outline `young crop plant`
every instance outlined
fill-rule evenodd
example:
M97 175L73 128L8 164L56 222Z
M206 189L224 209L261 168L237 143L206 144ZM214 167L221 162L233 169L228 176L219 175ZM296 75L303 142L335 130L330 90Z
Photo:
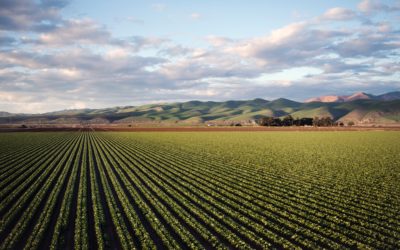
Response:
M97 132L87 129L78 132L0 133L0 249L356 249L400 249L400 159L400 133L396 131L300 132L145 132Z

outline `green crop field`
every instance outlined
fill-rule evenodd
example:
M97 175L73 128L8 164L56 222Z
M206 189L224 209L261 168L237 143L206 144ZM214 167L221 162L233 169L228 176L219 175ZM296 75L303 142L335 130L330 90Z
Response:
M72 132L0 133L0 237L1 249L153 249L157 248L180 249L258 249L279 248L344 249L348 248L373 249L400 249L400 132L368 132L130 132Z

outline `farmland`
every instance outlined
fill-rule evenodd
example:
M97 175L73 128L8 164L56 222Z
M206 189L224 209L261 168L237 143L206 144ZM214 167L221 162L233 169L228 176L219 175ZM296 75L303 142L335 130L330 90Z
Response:
M0 133L0 235L1 249L128 249L141 248L196 249L229 248L252 249L285 248L340 249L347 248L400 249L400 131L388 131L260 132L76 132L57 132Z

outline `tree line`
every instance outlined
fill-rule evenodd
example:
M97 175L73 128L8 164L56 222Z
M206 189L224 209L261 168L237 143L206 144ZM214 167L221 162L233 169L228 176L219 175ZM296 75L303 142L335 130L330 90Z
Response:
M303 118L298 118L294 119L290 114L282 118L276 117L262 117L256 120L256 123L261 126L316 126L320 127L320 126L324 127L329 126L343 126L344 124L340 122L335 122L332 118L328 116L324 117L317 117L311 118L307 117Z

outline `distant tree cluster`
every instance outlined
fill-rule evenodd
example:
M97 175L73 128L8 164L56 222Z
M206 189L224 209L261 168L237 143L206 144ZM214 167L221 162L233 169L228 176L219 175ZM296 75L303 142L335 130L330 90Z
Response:
M257 120L256 121L258 125L265 126L318 126L318 127L322 126L326 127L327 126L343 126L343 123L340 123L334 122L332 118L327 116L328 117L321 117L307 118L309 117L301 118L297 118L295 119L290 115L287 116L283 118L275 117L262 117Z
M320 118L318 117L314 117L313 120L313 125L315 126L319 126L317 127L321 126L325 127L327 126L331 126L335 125L333 119L330 117L324 117Z

